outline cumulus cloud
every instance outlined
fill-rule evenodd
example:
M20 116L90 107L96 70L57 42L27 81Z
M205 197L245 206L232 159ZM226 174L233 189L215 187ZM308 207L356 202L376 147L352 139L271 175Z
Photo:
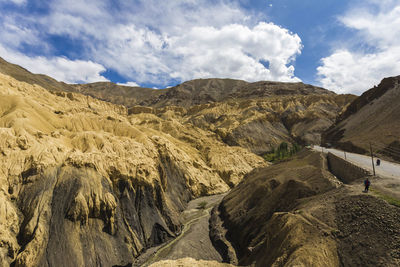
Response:
M174 70L171 74L172 77L186 80L195 77L202 78L206 78L215 76L220 77L229 77L242 79L250 81L263 80L298 81L294 76L294 67L289 64L301 50L301 40L296 34L292 34L285 29L271 23L267 24L262 22L251 28L246 26L235 24L228 25L219 29L212 27L197 27L193 28L185 35L171 38L169 43L170 47L170 53L178 58ZM260 62L269 62L268 68Z
M76 60L71 60L61 57L55 57L47 58L42 56L30 57L20 53L6 49L0 45L0 53L4 58L6 60L22 66L26 68L33 73L46 74L57 80L69 83L87 83L99 81L109 81L100 74L106 70L102 65L90 61Z
M139 87L140 85L135 82L129 81L130 82L122 83L116 83L119 85L133 87Z
M335 50L331 55L322 59L321 64L317 69L319 80L322 86L340 93L350 93L360 94L364 91L379 83L382 78L390 76L400 75L400 2L389 0L381 1L369 0L369 3L373 4L378 13L374 9L360 8L355 9L339 19L345 26L356 31L355 39L362 41L353 43L358 47L348 47Z
M96 62L101 66L115 70L126 79L141 83L150 83L162 87L172 82L188 80L196 78L217 77L244 79L249 81L264 80L289 81L300 81L294 74L294 60L301 52L302 46L300 37L277 25L260 21L254 14L248 14L233 1L215 0L190 0L170 1L142 0L117 2L108 0L93 1L54 0L47 3L48 12L39 18L26 17L11 24L32 34L38 39L31 38L30 46L40 43L46 36L63 36L83 45L84 49L80 50L79 58L84 62ZM18 51L21 46L0 41L4 45ZM50 61L49 64L54 64L58 61Z
M336 93L351 93L359 95L363 93L366 90L378 84L382 78L390 76L395 76L400 74L400 47L396 46L395 47L375 53L366 54L351 52L347 50L340 50L322 60L322 66L318 67L318 73L322 76L320 81L325 88L333 89Z

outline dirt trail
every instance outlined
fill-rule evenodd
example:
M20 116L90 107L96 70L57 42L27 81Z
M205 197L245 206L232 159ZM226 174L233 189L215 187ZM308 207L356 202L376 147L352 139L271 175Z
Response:
M184 226L181 235L168 243L149 250L135 261L134 266L147 266L155 262L163 260L173 260L187 257L199 260L211 260L221 262L222 258L218 252L213 246L209 237L209 221L211 209L221 201L225 194L202 197L191 201L185 211L181 215ZM205 209L198 209L199 205L203 202L207 203Z

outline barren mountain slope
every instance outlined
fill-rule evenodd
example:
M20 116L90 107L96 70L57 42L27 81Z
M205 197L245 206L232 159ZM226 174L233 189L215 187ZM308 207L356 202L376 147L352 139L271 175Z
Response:
M283 141L292 143L311 144L319 144L321 133L333 123L336 117L342 110L345 105L353 99L353 95L291 95L287 96L279 96L245 100L241 99L192 107L183 118L185 122L189 122L201 128L212 131L219 135L223 141L230 145L238 145L247 148L254 153L261 154L267 152L276 147Z
M196 259L188 258L181 258L183 259L175 260L166 260L157 262L149 266L150 267L173 267L177 266L182 267L206 267L204 266L211 267L233 267L234 265L227 264L214 261L194 260Z
M164 117L151 114L128 114L126 107L103 102L93 98L73 93L57 92L51 93L39 86L23 83L0 73L0 260L5 267L14 262L16 266L98 266L127 265L144 249L172 238L180 231L180 223L177 216L190 198L223 192L239 181L242 176L256 167L266 165L264 160L240 147L231 147L221 142L216 134L188 125L183 125L166 111Z
M76 89L70 85L63 82L60 82L48 76L41 74L34 74L19 66L14 64L9 63L0 57L0 73L10 76L19 81L22 81L31 84L36 84L50 91L73 91Z
M399 243L400 239L399 230L400 209L372 196L362 193L361 181L357 181L358 185L343 185L328 171L326 159L321 153L302 151L291 160L268 167L255 170L246 176L241 183L225 196L219 207L214 209L211 219L211 237L226 261L246 266L322 266L393 266L398 266L400 262Z
M226 143L230 145L239 145L246 148L255 153L262 154L271 150L283 141L307 144L320 144L322 132L329 128L338 115L356 96L350 95L337 95L325 89L301 83L261 82L249 83L244 81L229 79L199 79L186 82L171 88L158 90L146 88L123 86L108 82L104 82L76 85L67 85L56 81L46 76L33 74L15 65L2 61L0 67L1 71L30 83L36 83L50 90L57 90L61 89L68 92L74 91L116 104L120 104L128 107L131 114L146 113L159 114L175 112L175 119L186 125L191 124L206 130L215 132Z
M154 118L145 120L141 123L147 123L149 127L159 127L156 117L164 118L172 117L183 125L190 128L194 126L215 134L228 145L244 147L256 154L262 154L276 147L283 141L313 144L319 144L321 132L329 128L343 108L348 103L355 97L351 95L295 95L293 96L280 96L246 100L240 99L193 106L188 109L181 107L174 107L156 108L137 106L129 108L130 113Z
M332 144L343 149L363 153L369 151L369 143L372 143L374 150L385 154L395 159L400 160L400 143L399 139L400 133L400 76L383 79L379 85L369 90L356 99L349 105L347 109L334 125L324 134L323 142Z
M84 84L70 85L75 89L72 89L76 92L91 96L98 99L110 102L116 104L123 105L129 107L142 102L148 99L152 99L157 97L165 93L166 89L155 89L138 87L124 86L109 82L98 82L94 83Z
M175 112L176 118L185 124L190 123L203 129L212 131L219 135L224 142L230 145L238 145L244 147L257 154L262 154L271 150L283 141L307 144L319 144L321 133L329 128L343 108L356 97L352 95L337 95L324 89L300 83L261 82L249 83L243 81L227 79L200 79L186 82L173 88L156 91L143 88L126 88L109 83L100 83L75 86L82 92L117 103L121 103L129 107L129 113L150 113L158 115L166 111Z
M179 106L187 108L196 105L225 101L232 99L236 100L241 99L254 99L274 96L297 95L334 95L334 93L322 88L301 83L290 83L263 81L252 83L239 80L229 79L215 79L197 79L185 82L176 86L167 89L157 90L146 88L121 86L113 83L99 83L72 85L79 92L115 103L124 105L128 107L136 105L156 107ZM121 96L125 97L124 101Z

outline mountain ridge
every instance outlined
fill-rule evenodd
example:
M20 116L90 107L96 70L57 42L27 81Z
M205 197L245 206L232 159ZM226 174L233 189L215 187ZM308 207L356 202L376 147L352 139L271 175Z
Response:
M400 122L398 114L400 114L400 108L397 104L400 100L400 76L384 78L379 85L372 88L367 91L353 101L331 127L324 132L322 136L322 142L331 144L335 146L351 152L364 153L370 153L370 144L375 153L400 161L400 143L398 139L400 135Z
M187 108L194 105L225 101L231 99L249 99L283 95L335 94L335 93L323 88L299 82L295 83L266 81L250 82L234 79L215 78L201 79L196 79L184 82L175 86L163 89L157 89L135 86L135 87L116 84L111 82L99 82L83 84L69 84L57 81L49 76L41 74L34 74L19 66L8 62L0 57L0 72L10 76L18 80L32 84L37 84L51 91L58 91L75 92L87 95L116 104L120 104L130 107L136 105L158 107L164 107L173 105Z

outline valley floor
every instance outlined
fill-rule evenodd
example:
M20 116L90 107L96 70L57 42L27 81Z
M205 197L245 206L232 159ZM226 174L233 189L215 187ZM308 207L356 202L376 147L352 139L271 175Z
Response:
M184 226L181 234L175 239L164 245L149 249L148 251L140 256L134 264L134 266L148 266L153 263L153 266L158 266L158 261L171 260L175 260L185 258L189 258L197 260L201 260L221 262L222 260L221 256L212 244L209 235L209 221L211 209L221 201L225 194L221 194L198 198L189 202L186 210L181 214ZM205 205L204 209L200 208L201 204Z

